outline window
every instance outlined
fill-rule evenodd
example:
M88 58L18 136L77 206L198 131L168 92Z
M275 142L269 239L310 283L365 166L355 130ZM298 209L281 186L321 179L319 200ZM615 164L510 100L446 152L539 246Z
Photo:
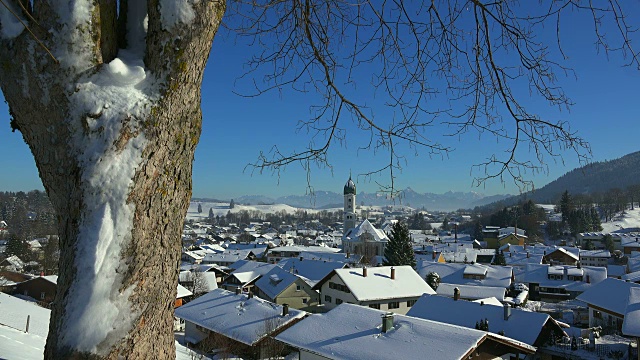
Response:
M598 319L602 319L602 313L599 311L594 310L593 313L593 317Z
M307 304L308 300L307 298L303 298L302 301L304 304Z
M331 303L332 301L332 300L331 296L327 295L324 296L324 301L328 303Z
M296 291L301 291L301 286L300 285L296 285Z
M369 304L369 307L374 309L378 309L379 311L380 307L380 304Z
M388 303L388 309L395 309L399 308L399 302L392 302Z
M336 304L338 305L343 303L344 302L340 299L336 298Z
M45 299L45 292L41 292L41 294L40 299L43 300Z
M411 300L407 301L407 307L411 307L418 301L416 300Z
M329 288L348 293L350 293L350 290L344 285L331 282L329 282Z

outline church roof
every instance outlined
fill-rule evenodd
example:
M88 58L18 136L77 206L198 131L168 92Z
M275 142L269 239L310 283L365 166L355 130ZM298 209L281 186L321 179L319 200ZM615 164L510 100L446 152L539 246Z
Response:
M348 230L343 239L356 239L360 237L364 232L368 233L372 235L374 241L388 241L388 237L382 230L378 229L374 226L366 219L359 224L359 225L352 229Z
M356 188L355 184L350 177L344 187L344 195L351 194L356 194Z

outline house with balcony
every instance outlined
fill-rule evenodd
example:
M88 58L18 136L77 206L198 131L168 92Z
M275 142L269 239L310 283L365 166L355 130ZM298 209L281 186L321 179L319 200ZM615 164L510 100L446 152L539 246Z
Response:
M611 278L607 278L578 296L577 299L587 303L589 312L589 327L599 326L617 331L622 331L623 325L626 320L625 314L629 305L640 300L635 300L629 296L631 289L635 289L640 290L640 284L633 283Z

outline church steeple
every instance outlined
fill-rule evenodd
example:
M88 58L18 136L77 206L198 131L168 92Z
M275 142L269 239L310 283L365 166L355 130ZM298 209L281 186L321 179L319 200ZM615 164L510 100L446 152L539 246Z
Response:
M345 235L349 229L355 228L356 220L355 205L356 207L356 188L355 184L350 176L347 182L344 187L344 222L344 233Z

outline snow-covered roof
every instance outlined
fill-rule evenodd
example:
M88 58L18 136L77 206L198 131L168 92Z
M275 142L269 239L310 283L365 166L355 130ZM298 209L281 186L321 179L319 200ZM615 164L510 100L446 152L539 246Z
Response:
M640 281L640 271L636 271L626 274L622 275L621 279L626 281L627 280L632 282L636 282Z
M303 349L328 359L352 360L371 359L422 359L427 357L432 360L449 359L461 359L467 356L484 341L491 339L498 339L503 343L518 347L523 353L534 353L534 347L482 331L443 323L394 314L393 328L383 334L381 328L383 311L344 303L325 314L312 315L278 335L276 339L297 348Z
M411 266L383 266L367 268L367 276L363 276L363 269L350 268L340 269L336 269L315 286L316 290L325 281L332 277L332 273L338 276L349 289L354 297L359 301L365 301L402 298L418 297L424 293L431 294L436 294L433 290L415 271ZM395 270L395 279L391 279L390 274L393 267Z
M512 268L508 266L498 266L479 264L440 263L424 261L418 264L417 268L420 275L423 279L431 272L437 273L440 277L442 283L470 285L477 285L499 287L508 288L511 284ZM484 279L465 278L465 271L479 273L485 272L486 275Z
M548 256L554 252L559 252L564 254L576 260L579 260L579 253L580 249L575 248L575 250L569 248L557 247L553 252L549 253L547 253L547 257Z
M338 262L345 263L359 263L363 256L356 254L349 254L348 258L346 253L338 252L314 252L307 251L300 253L299 256L306 260L317 260Z
M524 270L516 275L516 280L525 283L537 283L540 287L560 288L564 288L569 291L583 292L607 278L607 269L604 267L590 266L582 266L583 274L582 280L569 280L567 276L562 275L562 279L548 279L550 265L546 264L527 264ZM575 269L577 266L565 265L563 266L553 266L554 269Z
M529 263L541 264L544 256L542 253L532 253L522 252L510 251L504 253L506 264L512 266L524 266Z
M378 229L374 226L366 219L354 228L349 230L348 230L343 239L355 239L359 238L362 234L367 233L373 236L373 241L388 241L388 237L382 230Z
M254 285L267 295L270 299L274 299L283 291L298 280L301 278L288 272L277 266L274 267L274 268L259 279Z
M176 309L174 314L178 317L207 329L248 345L253 345L269 335L265 330L268 325L274 331L286 325L291 324L294 320L304 318L306 312L290 308L288 314L283 316L283 307L256 297L250 298L245 294L236 295L232 292L221 289L216 289Z
M629 294L627 298L627 306L624 313L624 320L623 324L622 329L623 334L629 336L640 337L640 287L630 287L629 290Z
M283 246L274 248L269 250L268 253L277 252L300 252L298 253L307 252L314 252L331 253L335 253L340 251L340 249L323 246L300 246L295 245L291 246Z
M49 328L49 319L51 311L35 304L4 293L0 292L0 325L7 326L24 332L28 315L30 316L29 333L37 335L46 338Z
M453 297L455 288L459 289L461 298L466 299L472 299L474 300L492 297L496 298L500 301L504 301L506 290L504 287L480 286L472 285L453 284L445 283L440 283L437 288L436 293L439 295L449 297Z
M592 305L623 315L627 307L629 299L629 288L640 288L640 284L633 283L612 278L608 278L593 286L578 296L577 299Z
M288 258L280 261L277 265L281 267L286 271L290 271L294 274L304 277L308 280L309 285L313 286L333 270L346 267L346 263L344 262L313 260L309 260L305 259L301 261L299 258Z
M178 299L189 296L193 295L193 293L183 286L179 284L177 286L177 294L176 298Z
M49 275L45 276L37 276L32 278L25 281L24 282L32 281L37 279L41 279L45 280L49 282L57 285L57 281L58 277L57 275Z
M245 284L250 282L256 279L272 270L276 265L265 263L253 261L248 261L238 268L229 275L236 278L240 283Z
M503 304L497 306L486 303L459 301L445 297L424 295L416 302L406 315L470 328L474 328L480 320L487 319L489 323L489 331L496 333L503 331L505 336L533 346L538 338L544 325L549 321L555 322L546 314L515 309L510 309L510 315L506 321Z
M600 249L602 250L580 250L579 255L582 259L582 257L599 258L611 258L611 254L608 250L604 250Z

